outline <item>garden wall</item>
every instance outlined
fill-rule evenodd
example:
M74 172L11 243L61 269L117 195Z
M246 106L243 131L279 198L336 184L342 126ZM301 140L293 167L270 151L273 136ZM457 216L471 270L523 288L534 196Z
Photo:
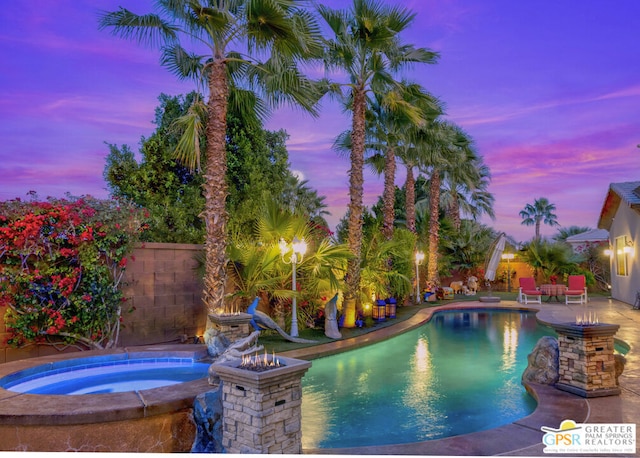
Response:
M170 342L179 342L186 337L188 341L192 341L194 336L203 336L206 320L206 311L201 299L203 287L202 281L196 270L198 263L195 255L202 250L202 245L183 244L145 243L136 248L132 254L134 260L127 265L123 291L128 299L123 308L123 326L120 337L120 346L145 345ZM15 360L61 353L52 347L44 345L33 346L17 349L5 346L7 335L3 318L0 322L0 363L9 362ZM132 307L136 309L130 313L126 312ZM65 351L76 351L70 348Z
M122 289L129 300L124 306L128 310L132 305L136 309L131 313L123 312L125 328L121 332L120 345L125 346L150 344L180 341L184 335L192 340L194 336L203 336L206 320L206 312L202 299L203 283L196 270L198 265L195 255L202 250L202 245L184 244L147 243L135 249L133 255L134 261L128 264L125 279L127 285Z

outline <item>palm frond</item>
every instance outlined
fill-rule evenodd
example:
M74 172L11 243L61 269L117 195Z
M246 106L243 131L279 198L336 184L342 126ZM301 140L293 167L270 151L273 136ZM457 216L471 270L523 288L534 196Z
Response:
M178 44L162 48L161 60L161 64L169 69L169 71L181 79L193 79L200 83L200 78L204 67L203 62L205 56L199 55L193 53L189 54L185 49Z
M171 43L177 41L177 34L180 29L174 25L164 21L159 15L154 14L138 15L120 6L119 10L112 12L99 12L99 29L111 28L113 34L126 39L130 39L146 46L158 47L165 43Z
M173 128L183 132L176 147L175 156L177 160L193 171L200 170L200 159L202 152L202 146L200 141L205 135L207 120L207 107L200 98L197 98L184 116L179 117L174 121Z

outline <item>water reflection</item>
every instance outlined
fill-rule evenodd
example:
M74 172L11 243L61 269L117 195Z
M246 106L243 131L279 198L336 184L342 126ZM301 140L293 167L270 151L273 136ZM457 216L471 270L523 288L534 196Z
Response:
M340 447L402 443L438 438L491 428L514 421L529 414L536 405L520 384L520 377L526 366L526 357L540 337L553 331L537 325L534 315L523 311L466 311L439 312L423 327L384 342L346 353L316 360L303 380L303 447Z

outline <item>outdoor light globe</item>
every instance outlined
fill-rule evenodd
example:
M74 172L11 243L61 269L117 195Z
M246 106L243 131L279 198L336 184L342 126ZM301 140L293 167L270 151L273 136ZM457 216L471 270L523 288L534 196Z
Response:
M283 238L280 238L279 244L280 254L284 256L288 251L288 246L286 242Z
M304 239L300 240L296 237L295 236L292 242L292 246L293 252L297 254L298 255L303 255L305 254L307 249L307 245Z

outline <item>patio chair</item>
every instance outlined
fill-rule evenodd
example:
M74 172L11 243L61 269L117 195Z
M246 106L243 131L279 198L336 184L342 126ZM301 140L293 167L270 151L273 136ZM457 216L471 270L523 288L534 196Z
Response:
M570 275L568 278L568 284L567 288L564 293L565 295L565 303L568 304L574 303L577 304L582 304L587 302L587 293L586 280L584 275Z
M535 279L532 277L522 277L518 279L520 284L518 300L519 298L519 302L524 302L525 304L532 303L536 303L541 304L541 298L542 294L540 290L538 290L535 283Z

